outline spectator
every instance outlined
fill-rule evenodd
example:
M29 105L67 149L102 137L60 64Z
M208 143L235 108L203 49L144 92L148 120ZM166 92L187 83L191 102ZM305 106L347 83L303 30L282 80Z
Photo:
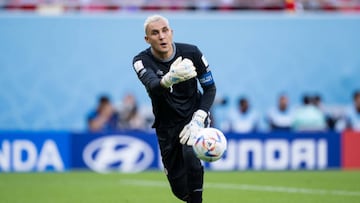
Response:
M283 93L284 94L280 94L277 101L277 105L271 108L270 109L267 114L266 119L265 119L268 124L270 130L290 130L293 122L294 116L292 109L289 106L289 99L287 95Z
M210 110L210 127L220 128L219 124L221 124L222 123L218 121L222 120L217 117L219 117L219 113L222 112L223 109L219 108L222 107L226 107L228 104L228 98L224 97L218 97L214 100L212 108Z
M351 129L355 131L360 131L360 90L358 90L353 93L353 103L352 107L347 109L345 115L345 117L337 122L336 125L336 129L340 131L341 130L347 129Z
M337 119L333 112L332 113L330 108L323 105L323 100L320 94L315 94L312 98L312 102L314 105L316 107L324 114L326 122L327 128L330 130L334 130L336 121Z
M258 130L259 124L259 118L257 112L251 109L250 103L248 99L245 97L240 97L238 101L238 107L237 111L231 111L229 115L229 119L225 125L223 126L223 130L226 131L230 131L238 133L246 133Z
M118 110L120 117L118 125L119 130L120 129L131 129L144 130L147 128L147 124L145 118L140 114L138 105L136 99L134 95L129 93L125 95L119 109Z
M94 132L105 131L109 131L116 130L118 119L118 115L114 109L111 102L109 97L105 95L99 97L97 108L89 113L89 114L87 118L88 128L89 130Z
M327 129L327 127L324 113L316 107L315 106L311 97L307 95L303 95L303 105L297 109L294 113L294 118L292 126L294 130L299 131L323 131Z

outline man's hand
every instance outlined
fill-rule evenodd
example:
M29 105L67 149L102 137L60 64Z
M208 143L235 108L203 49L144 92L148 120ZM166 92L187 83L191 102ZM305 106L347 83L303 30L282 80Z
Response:
M194 67L193 62L189 59L185 58L183 61L182 58L183 57L179 57L171 64L169 72L163 76L160 83L165 87L169 87L173 85L190 79L196 76L197 74Z
M181 145L182 144L186 144L190 146L191 146L195 143L196 137L196 136L203 127L204 129L205 124L205 120L208 116L208 115L205 111L201 110L197 110L193 115L192 119L183 129L180 133L179 136Z

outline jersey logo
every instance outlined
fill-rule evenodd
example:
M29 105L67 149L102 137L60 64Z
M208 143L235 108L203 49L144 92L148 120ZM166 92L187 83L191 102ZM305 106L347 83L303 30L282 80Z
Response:
M208 72L204 74L200 76L202 77L199 77L199 81L201 85L206 86L214 84L214 82L211 71Z
M142 60L139 60L135 62L134 65L133 65L136 72L137 73L139 74L142 69L144 69L144 64L143 66Z
M159 70L157 70L156 74L160 76L163 76L164 75L163 71Z
M209 67L207 66L209 65L207 60L206 59L204 55L202 55L201 59L205 66L205 67Z

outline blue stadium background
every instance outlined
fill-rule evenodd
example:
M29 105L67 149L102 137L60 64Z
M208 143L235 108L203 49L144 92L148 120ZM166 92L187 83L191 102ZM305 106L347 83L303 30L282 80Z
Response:
M0 129L33 130L59 129L81 130L85 129L85 117L89 110L95 106L96 98L100 93L108 93L117 102L127 92L134 92L141 105L148 105L150 101L132 69L132 56L148 46L144 41L143 21L149 13L88 14L66 14L59 16L45 16L27 12L11 14L0 12ZM263 111L275 103L276 95L280 92L287 91L293 103L299 103L303 92L316 92L322 94L326 103L343 105L350 104L352 91L360 87L360 57L359 53L360 37L360 15L348 13L308 13L300 15L286 12L268 13L247 12L239 13L224 13L220 15L216 12L172 13L164 13L171 20L175 40L197 44L205 54L213 71L218 88L218 96L227 96L231 102L231 107L239 95L247 95L258 110Z

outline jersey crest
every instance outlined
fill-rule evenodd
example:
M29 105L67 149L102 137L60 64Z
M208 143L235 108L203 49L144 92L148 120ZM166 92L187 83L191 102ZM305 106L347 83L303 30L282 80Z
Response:
M142 76L146 71L146 70L142 62L142 60L137 60L139 61L136 61L133 65L136 72L139 76Z

